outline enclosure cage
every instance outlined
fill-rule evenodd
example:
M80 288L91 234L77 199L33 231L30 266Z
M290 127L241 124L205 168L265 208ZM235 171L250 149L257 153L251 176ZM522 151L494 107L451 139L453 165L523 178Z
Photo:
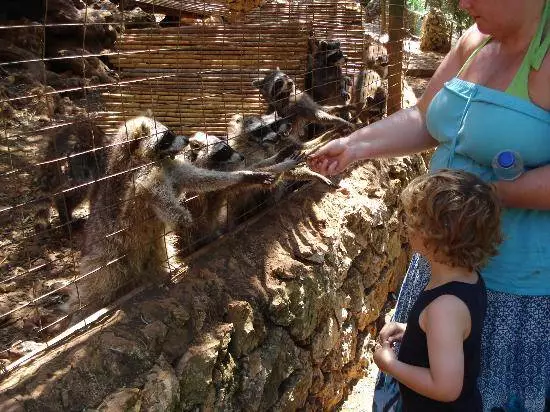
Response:
M81 260L91 249L104 247L87 244L94 229L89 225L90 206L116 217L129 208L139 218L123 227L103 223L102 241L113 242L154 217L139 209L148 199L122 198L121 191L136 190L144 175L166 160L133 163L135 136L128 135L122 140L113 139L134 116L147 116L172 131L174 136L190 137L201 131L231 145L239 137L227 132L236 115L259 116L269 114L269 105L252 82L278 68L294 81L297 94L305 93L314 97L317 105L336 105L352 108L349 121L355 124L368 123L361 115L374 109L381 117L401 107L403 59L403 1L382 2L378 10L371 2L348 0L118 0L40 0L30 5L20 1L7 0L0 7L0 80L1 178L0 217L3 232L0 243L0 365L6 374L44 350L62 342L66 337L108 312L112 302L100 302L108 308L76 323L73 310L82 311L88 305L80 301L79 283L97 277L101 267L83 272ZM213 234L194 230L183 253L168 227L163 227L159 235L163 248L163 269L176 278L184 269L186 255L220 235L247 223L240 215L233 226L224 222L229 212L219 211ZM284 185L284 190L268 190L248 205L247 218L282 200L288 193L307 186L302 182ZM128 250L103 262L129 271L138 271L130 260L159 246L141 244L142 251ZM203 214L202 187L179 192L181 205L198 201L198 215ZM249 140L243 163L235 170L250 170L253 144ZM115 171L109 168L118 145L126 157ZM323 66L335 50L343 55L338 68ZM319 84L315 71L336 70L337 76ZM313 94L314 87L332 88L329 102ZM64 310L68 288L77 296L77 306ZM304 142L311 137L311 118L302 130ZM124 292L135 291L140 282L133 282ZM375 90L383 92L384 100L374 99ZM232 208L231 202L226 199L223 208ZM357 88L362 75L364 90ZM193 223L201 218L192 214ZM266 148L256 145L259 153ZM187 222L184 231L194 224ZM112 183L121 181L123 188Z

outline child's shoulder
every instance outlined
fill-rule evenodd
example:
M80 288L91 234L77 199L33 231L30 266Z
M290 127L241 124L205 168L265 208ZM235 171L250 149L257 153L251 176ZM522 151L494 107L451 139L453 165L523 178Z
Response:
M421 313L419 321L421 327L426 333L430 330L438 330L443 332L452 330L456 330L462 334L468 331L471 323L471 318L470 311L466 303L457 296L450 294L443 294L432 301Z

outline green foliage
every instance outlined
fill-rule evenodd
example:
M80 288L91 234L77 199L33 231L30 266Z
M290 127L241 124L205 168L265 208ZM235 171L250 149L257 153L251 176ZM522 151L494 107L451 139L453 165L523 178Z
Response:
M426 12L425 7L425 0L407 0L406 5L406 6L409 10L417 12L424 13Z
M412 11L418 12L424 14L432 7L440 8L450 21L453 21L454 30L461 34L463 30L470 26L473 22L470 16L463 10L459 9L459 0L407 0L407 8Z

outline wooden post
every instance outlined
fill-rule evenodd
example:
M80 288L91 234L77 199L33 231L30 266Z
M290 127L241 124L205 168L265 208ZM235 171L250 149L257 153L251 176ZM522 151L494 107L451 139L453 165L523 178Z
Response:
M400 109L402 104L403 62L403 46L404 24L404 18L405 0L389 0L389 30L388 54L389 58L388 77L388 96L387 111L388 115L392 114Z
M388 15L387 0L380 0L380 14L381 12L380 21L380 26L381 32L382 34L387 33L388 27L388 23L387 19Z

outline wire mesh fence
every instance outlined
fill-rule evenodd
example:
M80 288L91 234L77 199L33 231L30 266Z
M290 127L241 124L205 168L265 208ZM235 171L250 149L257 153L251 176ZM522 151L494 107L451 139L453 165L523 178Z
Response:
M256 1L104 0L41 0L30 4L7 0L0 10L0 217L2 232L0 244L0 361L9 371L36 347L22 343L35 342L39 348L60 342L59 334L87 314L148 281L166 281L180 269L185 256L244 223L247 219L308 182L323 179L308 172L290 174L288 166L305 168L294 155L315 138L344 136L353 129L373 122L400 108L402 101L404 2L393 0L387 6L388 18L353 0Z

